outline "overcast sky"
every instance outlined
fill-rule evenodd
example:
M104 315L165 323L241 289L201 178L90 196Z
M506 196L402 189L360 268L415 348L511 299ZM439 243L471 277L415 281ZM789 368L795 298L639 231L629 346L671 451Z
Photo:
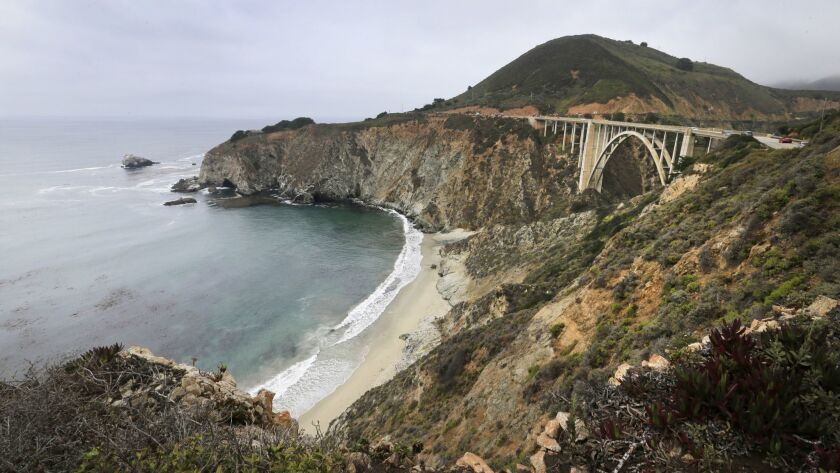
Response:
M294 1L0 0L0 116L151 116L261 118L278 119L306 115L320 120L362 118L383 111L409 110L436 97L452 97L539 43L564 35L594 33L616 39L642 41L671 54L731 67L753 81L766 84L793 79L815 79L840 73L840 0L614 1L514 1L510 0L438 1Z

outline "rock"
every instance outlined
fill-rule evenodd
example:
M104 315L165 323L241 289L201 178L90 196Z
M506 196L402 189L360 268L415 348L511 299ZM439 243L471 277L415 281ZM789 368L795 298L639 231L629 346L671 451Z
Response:
M779 320L787 320L793 318L797 315L795 309L778 305L772 305L771 309L773 313L781 319Z
M193 204L197 202L195 198L186 197L188 198L180 198L176 200L166 202L162 205L166 206L170 206L188 204Z
M221 378L221 382L224 382L229 384L230 386L234 387L238 386L234 378L230 372L228 371L230 370L225 370L222 374Z
M301 192L293 197L291 200L293 203L304 204L312 204L316 201L313 195L307 192Z
M744 334L757 333L761 333L767 330L773 330L779 328L779 323L776 321L771 319L767 320L762 320L756 319L752 321L750 326L745 330Z
M582 441L589 437L589 432L586 426L581 419L577 418L574 422L576 441ZM568 431L568 423L571 416L568 412L564 412L560 411L557 415L555 419L564 431Z
M805 313L810 316L815 318L824 317L833 310L840 304L837 300L820 294L814 301L814 302L805 309Z
M581 419L575 419L575 428L576 436L575 440L578 442L584 441L590 437L590 433L588 429Z
M534 470L533 469L528 467L528 466L518 463L515 465L515 469L516 473L530 473Z
M291 416L290 412L288 410L284 410L274 415L274 422L276 425L285 426L291 425L294 420Z
M628 372L633 366L627 363L621 363L618 367L611 378L609 378L608 383L614 386L621 384L621 382Z
M565 431L567 430L568 422L570 415L568 412L562 412L562 411L557 413L555 419L561 428Z
M481 457L470 452L466 452L461 458L457 460L456 465L457 466L470 468L474 473L493 473L493 471Z
M545 450L540 450L529 458L529 460L534 469L534 473L546 473L545 454Z
M546 450L554 452L560 452L561 448L559 444L555 439L550 437L544 432L539 434L536 440L537 445Z
M561 419L555 418L546 422L544 429L545 434L552 438L556 438L561 428L564 428L561 424Z
M186 178L179 179L176 183L171 186L171 192L177 192L190 193L199 191L203 187L199 184L198 177L192 177Z
M692 352L694 352L702 350L704 346L701 342L697 342L689 344L685 347L687 351Z
M169 396L169 398L173 400L173 401L177 401L179 400L187 394L186 390L181 386L179 386L172 390Z
M664 371L670 367L670 363L667 359L662 356L658 354L652 354L648 360L642 362L641 366L649 368L655 371Z
M260 406L264 412L272 412L273 408L273 399L275 395L273 392L266 389L260 389L254 398L254 406Z
M131 154L126 154L123 158L122 163L122 167L128 169L132 169L150 166L157 163L145 158L141 157Z
M369 456L362 452L352 452L345 455L346 463L346 468L349 473L360 473L369 471L371 468L371 460Z

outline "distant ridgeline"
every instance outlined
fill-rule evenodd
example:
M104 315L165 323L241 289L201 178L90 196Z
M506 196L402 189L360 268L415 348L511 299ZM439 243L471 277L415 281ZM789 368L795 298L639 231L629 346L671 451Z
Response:
M230 141L237 141L247 136L260 133L270 133L279 131L299 129L307 125L314 124L315 122L312 118L306 117L299 117L292 120L282 120L276 124L263 127L260 131L252 130L238 130L231 136Z

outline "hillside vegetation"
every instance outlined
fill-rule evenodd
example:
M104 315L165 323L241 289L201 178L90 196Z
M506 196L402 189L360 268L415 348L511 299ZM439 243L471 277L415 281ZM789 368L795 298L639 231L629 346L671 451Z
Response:
M781 120L793 113L817 111L821 105L819 98L828 97L835 107L840 105L840 93L774 89L753 83L730 69L685 58L678 58L647 46L590 35L560 37L535 47L459 95L447 101L438 101L432 109L452 109L470 106L492 107L503 110L533 105L544 113L582 114L619 112L637 114L651 112L696 120Z
M403 442L421 442L427 447L421 457L433 465L449 464L468 449L488 459L492 466L512 468L538 450L538 435L548 414L573 410L576 398L607 402L594 394L610 389L605 383L621 362L636 365L654 355L671 358L691 344L699 342L711 327L778 323L780 316L800 313L821 296L840 298L840 135L834 129L840 122L836 117L808 148L771 152L747 137L731 137L722 148L694 167L706 170L696 187L667 202L655 193L638 197L622 205L599 209L596 223L582 236L573 233L542 252L525 277L456 308L444 319L444 340L436 349L388 383L370 391L344 414L334 428L346 438L378 438L384 435ZM756 462L749 472L763 464L793 471L820 451L838 447L840 439L834 430L803 423L808 409L775 404L757 418L741 418L733 431L738 448L723 449L713 439L716 427L694 432L691 422L713 422L716 414L705 411L652 411L650 419L640 421L664 440L697 433L696 438L669 446L690 455L680 462L657 457L658 440L640 447L633 461L644 468L699 468L702 453L716 470L750 458ZM815 383L812 391L784 394L784 403L818 403L821 414L834 416L840 413L836 375L826 370L801 375ZM807 342L809 329L797 328L783 339L785 350L825 350L825 344ZM594 467L617 463L617 457L601 451L596 459L582 455L565 460ZM781 416L802 427L758 432L758 424ZM752 399L718 408L725 416L753 412ZM766 361L750 361L737 376L770 376L755 370ZM827 358L822 364L837 367L830 351L806 355ZM692 401L717 406L711 391ZM478 255L493 244L491 236L469 254ZM579 408L581 416L604 416L606 406L596 413ZM646 437L622 437L624 448ZM594 440L610 440L610 430L594 435ZM514 260L497 273L520 269ZM772 356L765 340L761 357ZM667 394L645 398L667 402ZM735 326L726 340L741 336ZM786 377L774 372L775 380L776 386ZM825 332L835 338L835 324ZM473 278L487 277L474 268Z

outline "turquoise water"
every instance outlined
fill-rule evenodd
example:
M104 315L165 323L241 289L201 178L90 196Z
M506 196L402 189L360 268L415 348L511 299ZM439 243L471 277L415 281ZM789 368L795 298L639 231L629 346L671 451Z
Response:
M351 374L371 342L365 330L401 286L412 278L412 266L419 263L419 254L406 244L406 231L416 236L401 217L383 211L356 207L311 207L282 205L227 209L214 204L214 196L201 192L195 205L164 207L161 202L178 197L167 190L178 178L197 174L203 152L227 138L232 130L257 126L253 123L213 121L92 120L0 121L0 373L8 376L33 361L56 358L94 346L118 342L149 347L155 353L210 369L225 362L243 387L253 389L264 384L281 392L275 407L289 407L298 415ZM124 170L118 165L125 152L147 157L162 164L139 170Z

